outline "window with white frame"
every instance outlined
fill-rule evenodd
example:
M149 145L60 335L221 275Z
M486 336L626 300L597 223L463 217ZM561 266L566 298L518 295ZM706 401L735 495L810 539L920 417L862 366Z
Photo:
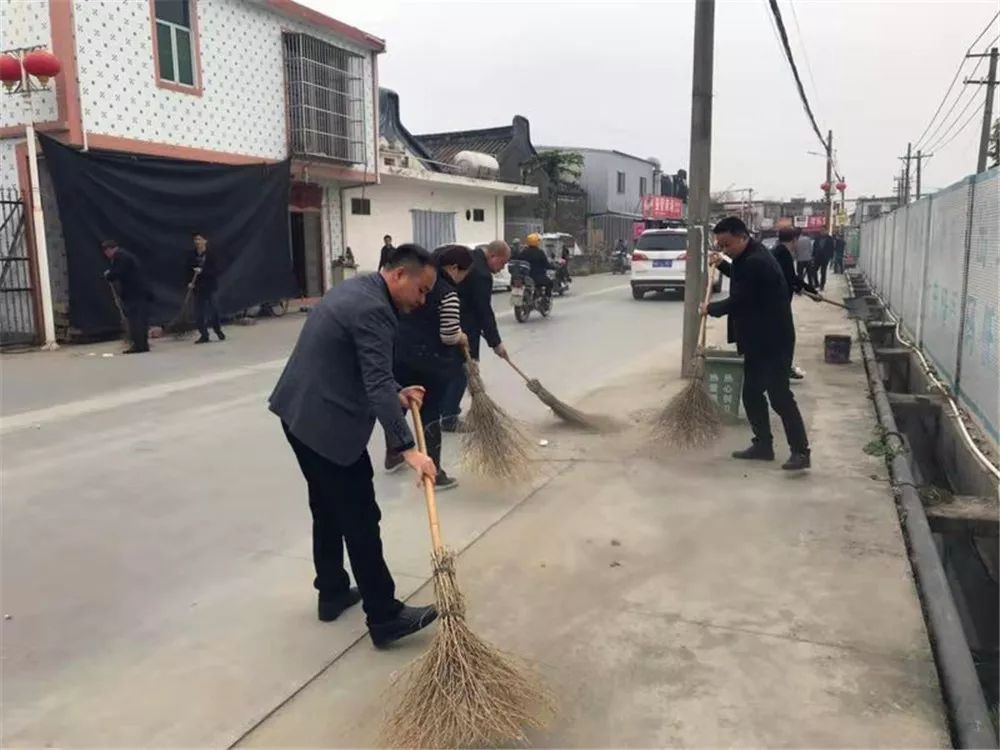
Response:
M154 6L158 78L162 81L192 87L196 87L195 42L193 36L190 0L154 0Z

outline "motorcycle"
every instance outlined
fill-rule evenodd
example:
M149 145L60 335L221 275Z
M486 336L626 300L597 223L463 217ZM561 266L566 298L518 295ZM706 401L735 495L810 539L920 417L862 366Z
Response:
M510 300L517 322L524 323L533 311L537 311L544 317L548 317L552 308L552 296L538 290L530 274L530 265L526 262L514 260L507 264L511 274L511 285Z
M611 272L613 275L620 274L625 274L630 271L627 253L617 252L612 255L611 262Z
M554 273L554 277L553 292L558 296L562 297L569 289L572 282L568 273L568 262L564 259L560 259L559 266Z

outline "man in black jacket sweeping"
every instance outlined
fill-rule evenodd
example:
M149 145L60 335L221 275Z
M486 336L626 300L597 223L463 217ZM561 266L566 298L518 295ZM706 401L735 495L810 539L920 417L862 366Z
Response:
M194 294L196 318L200 336L194 343L200 344L209 343L208 325L211 325L219 340L224 341L226 337L221 327L221 320L215 298L218 287L219 268L214 253L209 252L207 239L199 231L192 234L194 250L190 260L190 266L193 275L189 285Z
M511 259L511 249L503 240L497 240L488 244L485 250L478 248L472 251L473 263L469 273L458 288L461 305L461 326L468 338L471 357L478 362L480 355L480 338L485 338L488 345L501 358L507 358L507 352L501 340L492 306L493 284L493 275L501 270ZM467 386L464 368L452 380L442 406L442 427L445 432L455 432L461 430L461 402Z
M122 313L127 320L131 345L122 353L127 354L148 352L149 307L152 295L141 265L135 255L121 247L116 240L106 240L101 243L101 250L111 265L103 274L108 283L117 284L122 307Z
M717 224L713 230L719 248L732 262L724 263L720 253L712 253L710 263L731 278L730 296L726 299L701 305L701 314L716 317L728 316L729 341L735 341L738 350L744 357L743 404L753 432L753 443L748 449L732 453L735 459L774 461L773 439L768 414L768 402L782 420L791 452L790 459L781 467L786 470L802 470L810 467L810 452L805 427L789 383L795 335L789 294L783 272L777 261L763 245L751 239L744 223L736 217L728 217Z
M434 607L409 607L396 599L394 581L385 562L379 528L381 517L373 483L373 471L367 448L376 419L383 427L389 448L401 454L408 465L422 477L437 475L433 460L417 450L403 410L421 407L424 389L396 382L393 375L393 355L399 314L419 309L437 280L429 253L414 245L398 248L380 273L355 277L335 286L311 312L269 401L271 411L278 415L308 485L319 620L330 622L361 599L373 643L379 648L425 627L438 616ZM343 563L345 544L358 589L353 589Z

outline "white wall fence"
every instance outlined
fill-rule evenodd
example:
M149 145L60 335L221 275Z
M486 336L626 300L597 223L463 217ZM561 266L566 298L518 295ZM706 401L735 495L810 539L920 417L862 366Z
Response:
M871 285L899 320L904 333L919 346L976 422L994 442L998 441L1000 376L998 357L998 298L1000 294L1000 167L966 178L948 188L862 225L860 243L860 266Z

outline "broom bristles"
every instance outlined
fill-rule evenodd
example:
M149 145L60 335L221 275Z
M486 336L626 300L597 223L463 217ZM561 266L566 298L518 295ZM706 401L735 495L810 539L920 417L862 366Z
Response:
M532 379L527 382L527 386L558 418L567 423L594 432L610 431L616 427L615 421L607 417L587 414L559 400L536 379Z
M682 390L671 399L659 416L654 427L655 436L674 448L689 449L705 447L717 438L721 430L721 415L717 405L712 399L705 384L704 355L699 353L693 364L694 374Z
M463 436L463 464L470 472L483 476L509 481L519 481L531 477L534 458L528 438L522 433L514 419L492 400L485 390L481 377L475 364L466 363L465 367L471 399L471 405L466 418L466 431Z
M447 551L434 555L434 587L440 617L438 629L429 650L395 679L391 688L399 695L383 727L381 741L385 746L407 748L447 748L490 747L527 742L527 730L542 728L552 713L552 700L535 675L473 633L465 621L464 600L456 584L454 557Z

